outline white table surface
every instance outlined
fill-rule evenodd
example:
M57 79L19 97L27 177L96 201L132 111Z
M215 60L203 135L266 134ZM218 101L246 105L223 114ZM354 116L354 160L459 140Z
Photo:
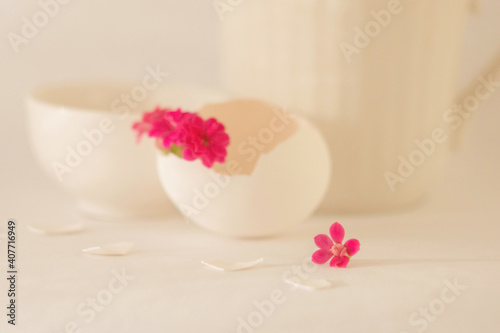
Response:
M238 332L238 319L256 315L254 302L268 301L273 290L282 291L286 300L253 332L284 333L304 332L381 333L420 332L409 321L422 308L437 304L447 282L455 280L468 287L421 331L443 333L500 332L500 174L499 92L478 111L468 144L453 159L445 176L424 201L407 211L375 216L343 216L315 217L299 228L282 237L255 241L240 241L217 236L177 219L120 224L87 221L85 232L69 236L41 236L25 230L27 224L80 222L71 212L71 202L50 183L32 163L23 131L22 98L29 89L37 84L61 79L105 77L142 77L145 66L159 64L172 73L172 80L199 80L202 72L203 82L212 83L216 74L213 26L219 24L211 3L203 0L153 2L112 0L73 2L18 54L13 53L6 37L0 49L1 91L0 233L5 232L8 217L18 221L18 259L19 269L18 326L6 325L6 239L0 238L0 332L43 333L71 332L64 327L74 320L82 333L194 332L213 333ZM282 276L309 258L315 249L313 236L325 232L333 221L340 221L346 228L347 236L361 240L362 248L346 270L318 267L310 276L332 279L335 288L322 292L294 291L282 281ZM462 83L468 82L498 52L498 0L485 1L468 30ZM78 305L106 290L113 277L112 270L123 270L135 277L89 324L77 312ZM20 30L23 16L32 15L39 7L38 2L3 1L0 5L3 36ZM255 269L231 273L216 272L200 265L202 259L251 259L263 256L265 264ZM136 241L135 250L129 256L110 258L86 256L80 250L86 247L123 240ZM109 47L110 41L124 47Z
M319 216L281 237L250 241L225 238L205 231L178 218L127 223L108 223L84 220L71 214L71 202L49 183L32 176L5 178L2 194L2 232L6 231L6 218L16 218L18 225L18 258L19 274L17 327L6 326L6 315L0 322L1 332L46 333L73 332L64 328L74 320L81 332L215 332L382 332L386 333L417 332L498 332L500 328L500 184L499 115L500 93L488 100L475 117L467 145L455 155L443 179L423 202L405 211L373 216ZM332 280L334 288L324 291L293 290L282 278L284 273L301 278L306 271L301 266L315 250L313 236L325 232L333 221L340 221L346 228L347 236L361 240L361 251L353 259L348 269L333 269L327 266L316 266L309 276ZM113 277L113 269L136 277L87 323L77 311L80 304L104 292ZM232 273L216 272L199 264L204 259L246 260L264 257L265 263L258 268ZM275 306L274 311L255 328L238 330L238 318L258 318L255 302L267 301L274 290L283 293L284 302ZM43 236L28 231L25 225L45 223L72 223L81 221L87 225L84 231L75 235ZM136 241L136 247L130 255L122 257L99 257L81 254L82 248L120 241ZM467 288L443 309L439 309L441 295L453 296L445 288L455 281ZM419 310L431 307L443 312L435 316L431 313L424 325ZM0 304L6 303L6 279L0 285ZM0 258L6 258L4 239ZM6 272L6 260L2 259L1 269Z

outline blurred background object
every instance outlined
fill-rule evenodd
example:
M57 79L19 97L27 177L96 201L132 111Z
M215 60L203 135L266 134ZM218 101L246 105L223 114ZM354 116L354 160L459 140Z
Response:
M212 1L202 0L167 1L84 1L41 1L17 2L6 0L0 2L1 33L4 37L0 49L0 109L0 122L2 162L0 166L2 190L1 213L6 214L22 214L26 199L34 205L50 198L65 200L43 176L30 153L25 127L24 96L33 88L43 83L77 79L123 79L140 81L145 74L148 66L158 66L170 75L166 81L175 82L192 82L217 86L220 82L220 65L218 59L219 41L217 32L229 17L221 21ZM500 40L498 40L500 3L493 0L481 0L476 14L467 18L464 54L457 88L465 88L483 68L491 65L500 49ZM44 20L42 4L51 4L51 16ZM12 45L13 33L23 38L17 48ZM26 28L35 18L40 26L33 30ZM244 4L227 12L227 17L243 9ZM27 38L23 37L23 32L30 32Z
M45 85L33 92L27 99L27 128L35 158L48 177L75 200L79 212L83 215L91 218L118 221L165 215L175 211L162 192L155 170L156 150L153 146L139 145L136 137L131 134L132 124L141 116L140 112L135 112L120 99L124 96L130 96L130 102L135 101L140 108L146 109L147 102L151 99L147 88L152 89L159 84L149 74L144 81L147 86L115 83L90 82L77 84Z
M330 146L334 172L328 195L322 209L328 212L366 212L381 211L407 205L421 198L440 177L449 158L456 131L451 130L449 110L457 97L456 84L459 60L461 56L465 16L470 12L471 0L425 0L414 2L379 0L326 1L322 0L302 1L256 0L243 4L233 15L228 15L223 26L222 69L225 88L239 95L265 99L310 118L320 127Z

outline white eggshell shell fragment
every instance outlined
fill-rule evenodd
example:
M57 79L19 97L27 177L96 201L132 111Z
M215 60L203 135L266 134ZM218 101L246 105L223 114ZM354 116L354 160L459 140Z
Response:
M309 217L322 201L328 187L330 176L330 159L327 145L317 128L304 118L294 117L297 126L294 133L269 151L261 154L250 174L234 174L226 175L207 168L199 161L186 161L174 155L158 155L158 173L165 192L181 212L197 224L205 228L219 233L236 237L263 237L289 231ZM240 122L244 123L246 118L240 118Z
M203 264L215 270L222 271L235 271L247 269L256 266L264 261L263 257L255 260L246 262L231 262L214 259L215 260L207 260L201 261Z
M46 235L61 235L72 234L77 233L83 230L84 228L83 224L75 223L76 224L56 225L28 225L27 228L30 231L34 233Z
M332 288L333 285L328 281L324 279L316 279L311 278L307 279L298 281L295 279L286 279L283 281L297 288L313 291L314 290L321 290L328 289Z
M130 242L117 242L119 243L108 244L100 246L96 246L84 249L82 251L87 254L107 256L120 256L128 254L136 243Z

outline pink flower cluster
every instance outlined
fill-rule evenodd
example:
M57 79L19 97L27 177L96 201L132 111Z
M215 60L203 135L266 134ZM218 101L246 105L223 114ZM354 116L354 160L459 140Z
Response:
M331 238L324 234L317 235L314 239L316 245L319 249L312 255L312 261L317 264L323 264L331 259L330 264L331 267L339 267L346 268L350 260L350 258L358 252L360 248L360 242L356 239L349 239L343 245L343 241L345 233L343 226L340 223L336 222L330 227L330 234Z
M225 131L225 126L213 118L204 121L197 113L184 112L180 109L175 110L157 108L153 111L149 112L144 112L142 121L134 123L133 128L138 134L138 141L145 134L156 139L159 147L167 152L171 152L189 161L195 160L199 158L206 167L211 168L215 162L223 163L227 155L227 147L230 141L229 137Z

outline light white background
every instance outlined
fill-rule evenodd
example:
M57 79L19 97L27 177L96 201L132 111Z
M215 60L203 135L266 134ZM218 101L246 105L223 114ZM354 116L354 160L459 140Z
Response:
M15 53L7 37L9 32L20 34L24 17L30 18L41 8L37 1L25 1L1 0L0 5L0 112L1 192L6 199L0 202L2 218L11 215L16 216L15 204L28 199L41 186L45 187L48 183L35 165L30 153L24 126L24 111L23 98L30 89L44 83L65 80L94 78L103 79L127 79L138 80L143 77L145 68L159 64L163 70L170 73L169 82L193 82L211 85L218 85L217 27L222 24L210 0L163 0L125 1L111 0L105 1L89 0L85 1L71 0L67 5L61 5L58 13L25 45L21 45L19 53ZM480 0L479 12L471 17L465 36L465 45L462 75L456 87L464 87L483 68L492 62L500 51L500 3L494 0Z
M0 4L0 88L1 174L2 193L9 191L14 198L0 203L2 217L17 214L12 205L19 201L20 196L29 201L35 190L48 183L35 165L29 151L24 122L24 108L23 99L27 91L42 83L78 79L130 79L139 81L145 74L145 67L159 64L163 71L170 72L170 82L199 82L205 84L217 83L216 56L217 52L215 30L219 20L209 1L192 0L174 1L71 1L60 8L60 12L26 45L22 45L19 53L15 53L7 38L9 32L20 33L23 25L22 16L30 18L41 9L37 1L19 1L2 0Z
M23 16L29 17L41 8L36 1L0 0L0 221L10 218L39 222L49 218L67 204L67 200L39 171L30 153L24 126L23 96L33 87L42 83L70 79L98 78L141 79L146 67L160 64L162 69L171 73L169 82L194 82L216 86L218 82L216 29L221 23L209 0L134 0L122 1L72 0L26 45L16 55L6 38L9 32L20 33ZM468 332L472 331L493 332L499 304L495 300L500 295L497 285L499 249L498 244L500 165L498 124L499 120L500 93L485 103L475 117L467 145L457 155L442 182L438 184L427 202L418 211L385 217L346 217L342 219L353 226L352 236L368 239L364 247L376 250L360 253L361 264L350 273L342 273L342 278L349 279L360 269L374 281L359 277L350 281L364 283L357 295L360 301L372 301L366 290L383 287L385 283L396 283L402 271L396 266L384 271L384 261L376 261L377 256L384 259L389 248L398 249L390 258L404 258L410 251L415 258L437 256L471 258L482 256L497 263L456 264L455 268L437 274L434 267L446 265L442 263L406 268L421 282L424 273L442 280L459 271L470 281L471 293L462 300L473 305L451 314L433 327L434 332ZM244 313L235 312L228 304L234 299L225 294L211 302L188 292L194 290L204 297L211 296L201 289L202 277L224 289L217 277L198 270L197 250L204 249L197 242L205 242L214 256L221 255L215 247L238 253L291 253L290 262L308 256L309 246L294 247L304 234L311 235L324 231L330 221L322 220L315 225L305 226L289 237L274 242L269 240L259 244L235 242L216 238L190 227L187 231L178 222L173 231L164 226L151 225L152 232L166 235L163 251L178 256L165 264L193 270L201 279L196 279L189 275L161 277L157 252L146 248L148 258L132 257L133 262L145 262L140 268L153 270L156 277L142 281L145 289L135 285L123 300L111 313L121 317L133 311L136 298L144 308L155 294L153 287L166 283L168 288L161 292L163 312L152 307L137 312L143 316L153 312L155 319L147 318L145 322L127 321L130 325L137 324L135 332L144 326L155 332L164 316L175 323L168 332L190 331L175 317L190 318L179 306L191 305L198 313L193 324L198 320L209 322L214 312L201 313L212 307L226 309L229 315L217 317L224 325L208 324L206 332L220 332L235 328L235 316L251 311L251 296L239 295L238 300L244 303ZM494 60L500 52L500 3L496 0L480 0L479 12L471 18L464 37L465 41L462 75L457 87L465 87L475 74ZM89 244L90 238L103 242L116 236L111 227L106 227L102 234L95 233L79 238L43 240L27 235L25 241L40 242L40 251L24 243L25 251L19 257L42 262L49 256L55 256L68 266L52 267L59 277L79 272L69 273L63 268L71 266L72 260L79 265L81 276L91 278L91 269L105 270L95 281L108 281L109 261L84 262L76 251L65 260L53 251L54 244L64 253L74 242L82 247ZM414 309L433 299L431 294L405 308L394 310L393 304L404 304L386 285L387 299L380 299L380 305L370 303L357 308L346 303L345 307L363 314L366 324L344 320L337 323L345 332L373 328L381 332L394 331L405 328L405 318ZM58 290L57 281L42 280L46 287L30 296L25 289L25 300L31 299L32 305L24 304L25 314L33 314L33 322L25 332L47 332L51 329L59 329L72 314L63 312L78 303L57 294L58 303L50 303L55 315L49 318L43 316L41 310L50 298L60 292L70 293L71 289ZM307 321L288 308L269 321L266 332L293 331L294 325L303 325L304 331L308 330ZM227 290L242 289L242 282L255 283L255 297L262 299L268 289L263 276L256 272L245 276L240 282L234 277L227 278ZM36 275L44 268L26 263L25 286L37 286ZM114 332L111 322L97 322L93 332ZM378 320L369 307L387 308L377 326L367 324ZM403 324L386 325L393 310L397 313ZM136 237L139 242L148 243L151 236L144 231ZM100 289L93 286L78 296L78 300ZM430 278L433 288L439 291L442 286ZM173 295L179 307L166 301ZM301 297L301 302L311 302L311 295ZM389 231L394 235L391 241L384 242ZM461 250L452 253L448 243ZM195 283L193 290L182 281ZM319 318L308 312L310 321ZM85 288L85 282L79 281L78 287ZM370 265L383 266L370 271ZM317 305L310 305L318 311L324 311ZM120 268L122 262L110 264ZM470 316L468 322L458 320ZM290 319L290 326L281 324ZM171 236L174 231L179 233L178 237ZM323 327L335 327L333 322ZM119 235L125 235L128 227Z

